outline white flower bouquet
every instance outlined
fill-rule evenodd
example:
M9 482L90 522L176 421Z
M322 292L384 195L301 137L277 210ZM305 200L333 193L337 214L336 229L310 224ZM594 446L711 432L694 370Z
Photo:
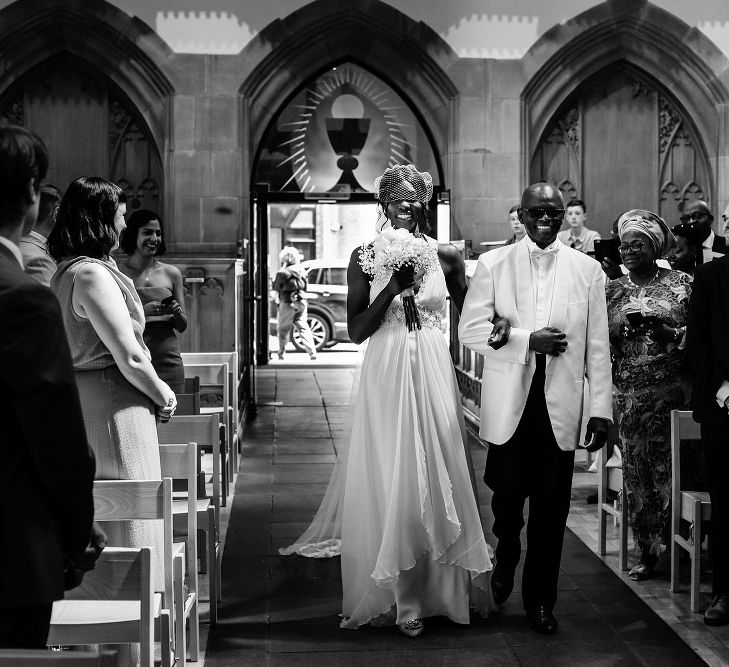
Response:
M405 229L398 229L390 228L385 230L375 239L373 248L374 260L374 274L388 280L394 271L410 265L416 274L421 272L425 273L437 266L438 261L437 250L423 238L415 236ZM409 331L422 328L415 300L414 290L411 286L401 293L402 303L407 327Z

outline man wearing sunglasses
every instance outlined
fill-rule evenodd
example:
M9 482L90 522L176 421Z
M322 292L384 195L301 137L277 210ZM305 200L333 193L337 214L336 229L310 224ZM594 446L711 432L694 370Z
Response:
M511 592L520 555L525 500L529 497L528 544L522 580L522 598L529 624L535 631L549 635L557 631L557 622L552 612L556 599L563 538L570 503L574 453L579 444L585 377L589 377L589 419L583 446L594 453L604 445L612 412L611 395L612 387L605 294L605 278L599 263L577 250L567 247L557 237L564 218L564 205L558 188L546 183L537 183L524 190L519 214L528 235L519 242L482 254L468 290L459 324L460 342L485 356L482 379L480 436L490 444L484 480L493 491L494 533L498 539L495 568L492 574L492 592L496 605L503 604ZM493 322L497 315L511 322L511 331L495 340Z
M704 200L692 200L686 204L680 217L681 223L695 227L697 230L702 243L703 251L703 259L704 263L727 253L727 246L724 238L714 233L712 229L712 224L715 218L711 213L709 205ZM726 222L723 222L722 227L726 227Z

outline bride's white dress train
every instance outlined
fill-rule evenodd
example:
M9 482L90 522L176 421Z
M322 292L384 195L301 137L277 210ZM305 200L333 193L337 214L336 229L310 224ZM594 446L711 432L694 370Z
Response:
M280 551L318 557L335 555L339 549L338 533L341 525L341 560L343 591L342 627L355 628L366 623L379 624L402 623L411 619L443 615L459 623L469 623L469 608L487 616L489 605L489 572L492 566L484 536L467 457L464 426L457 383L442 326L447 307L445 278L439 265L425 276L415 300L423 327L408 333L400 296L393 301L379 329L370 338L363 358L353 409L348 455L340 457L322 505L310 529L291 547ZM370 303L386 285L375 280L370 287Z

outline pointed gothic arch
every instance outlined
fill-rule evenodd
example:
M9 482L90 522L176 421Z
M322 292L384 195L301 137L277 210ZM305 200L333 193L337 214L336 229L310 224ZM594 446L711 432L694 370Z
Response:
M157 147L163 155L169 140L169 102L176 88L171 72L164 64L173 55L170 48L152 29L139 19L130 16L105 0L98 0L91 4L78 0L60 3L38 3L15 2L0 11L0 32L3 36L0 51L3 67L0 73L0 94L5 92L29 71L59 54L68 53L87 62L115 84L127 97L147 125Z
M452 49L430 28L423 23L416 22L381 0L354 0L345 4L335 0L323 0L308 5L264 29L243 52L259 53L265 49L268 53L246 79L240 89L245 117L243 126L250 130L244 141L244 156L250 167L266 132L279 109L306 84L328 68L344 62L350 62L361 65L391 85L412 107L428 132L437 155L443 162L447 151L453 103L459 92L446 71L457 58Z
M522 94L522 119L523 173L527 181L538 144L574 92L600 72L623 62L657 82L664 82L676 106L695 130L695 141L705 156L709 171L708 178L712 186L711 204L716 207L717 199L722 200L723 179L717 147L729 145L729 130L717 120L729 102L729 91L723 81L729 68L729 61L710 40L672 14L644 0L632 4L604 3L586 11L564 24L553 27L534 44L524 58L525 69L531 77Z

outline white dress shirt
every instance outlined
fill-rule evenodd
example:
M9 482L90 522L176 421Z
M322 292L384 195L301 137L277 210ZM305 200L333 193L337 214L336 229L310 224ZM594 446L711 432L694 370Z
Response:
M560 244L555 240L551 245L544 249L539 248L536 243L527 237L525 241L529 251L532 274L532 285L535 308L535 331L547 326L551 310L554 287L556 256L559 250Z
M0 235L0 245L7 247L16 258L21 268L25 267L24 266L21 252L19 248L16 244L6 237Z

